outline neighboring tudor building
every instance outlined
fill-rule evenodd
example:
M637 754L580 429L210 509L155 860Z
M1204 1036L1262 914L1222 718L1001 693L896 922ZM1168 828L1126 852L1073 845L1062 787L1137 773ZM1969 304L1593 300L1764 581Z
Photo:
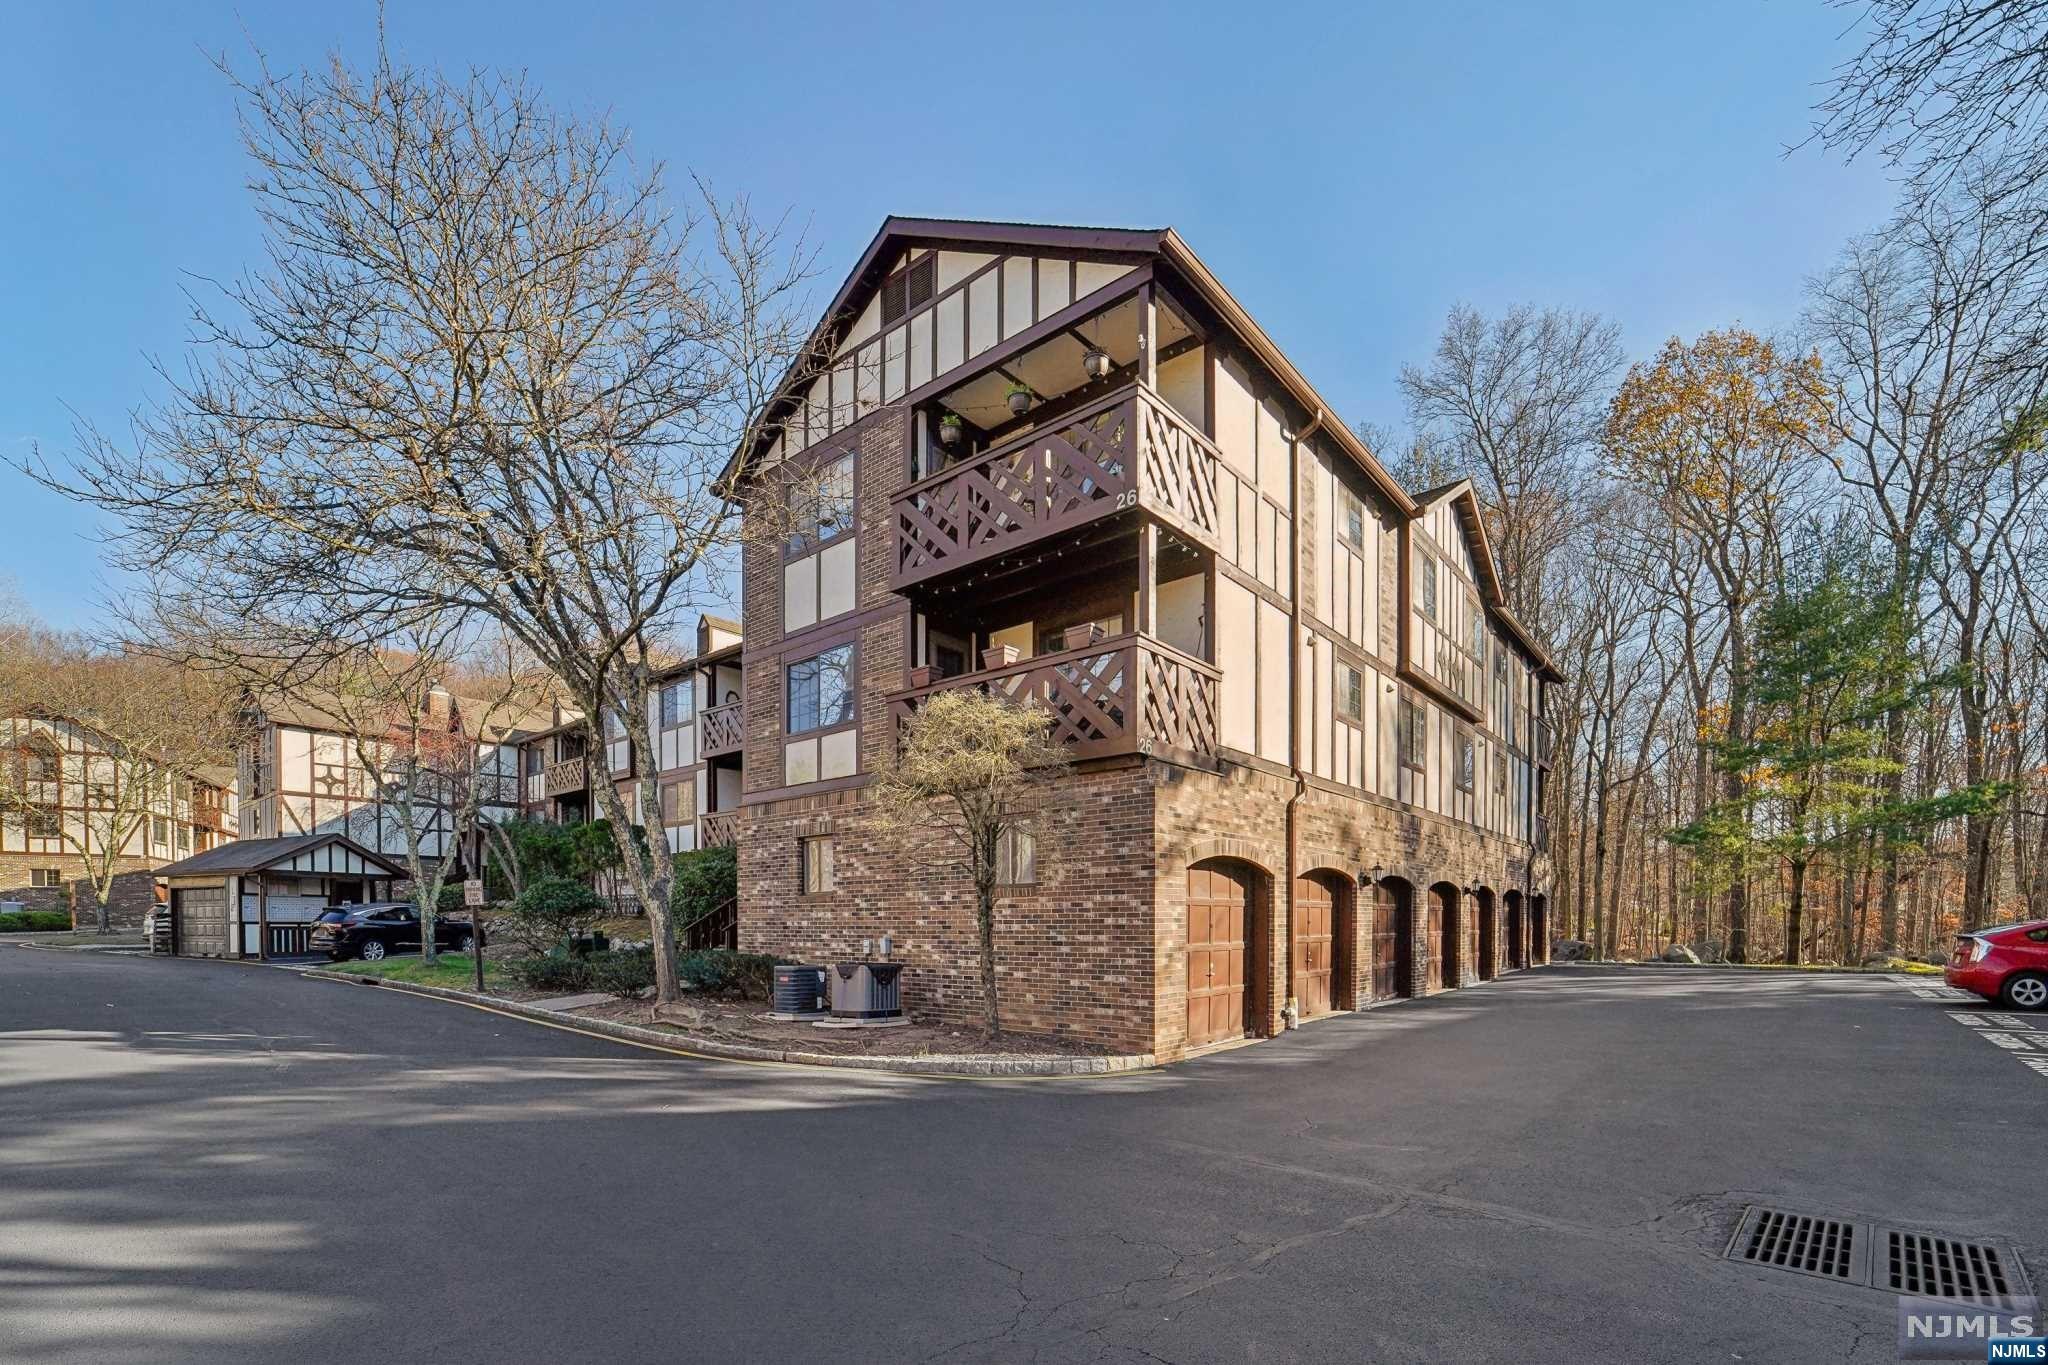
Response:
M271 699L252 702L252 726L238 765L243 837L267 839L338 834L369 853L404 862L407 841L400 817L359 754L352 724L337 712L307 701ZM436 730L477 746L480 815L488 820L506 819L520 810L519 751L523 737L546 723L546 717L506 716L502 722L479 726L478 719L491 710L488 703L465 700L438 688L431 692L423 714ZM458 856L452 812L436 807L422 835L422 852L429 857Z
M0 901L33 909L72 912L75 926L96 924L97 900L84 857L89 851L95 860L122 828L130 830L118 858L109 910L117 927L138 927L154 899L154 869L235 837L237 809L233 773L216 767L184 775L111 756L106 741L86 727L59 717L0 718L0 746L10 757L0 768L0 781L22 781L35 808L0 814ZM145 808L116 789L144 770L157 774Z
M619 786L629 809L637 812L637 780L650 774L659 786L665 842L672 853L734 843L741 792L741 636L738 624L708 615L699 620L695 654L658 674L647 699L650 736L657 751L650 761L631 752L621 723L610 720L602 765L591 764L580 716L558 714L551 726L526 738L521 762L523 814L569 824L599 817L591 787L593 767L601 766Z
M1303 1017L1461 985L1546 957L1545 689L1559 678L1539 644L1507 613L1471 487L1462 482L1416 497L1400 486L1174 232L889 219L820 324L823 371L781 390L739 496L752 527L744 553L745 797L741 843L741 947L816 961L858 956L864 941L892 935L911 1007L971 1023L978 1009L971 893L964 881L904 869L868 836L861 790L888 754L899 718L936 690L973 686L1043 703L1078 760L1039 849L1011 849L996 938L1005 1022L1161 1056L1282 1028L1290 999Z

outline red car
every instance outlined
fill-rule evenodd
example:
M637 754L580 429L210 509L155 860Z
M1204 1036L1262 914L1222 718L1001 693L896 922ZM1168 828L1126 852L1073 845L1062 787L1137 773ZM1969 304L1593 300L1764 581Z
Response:
M1960 934L1943 976L1947 984L2016 1009L2037 1010L2048 1008L2048 921L2035 921Z

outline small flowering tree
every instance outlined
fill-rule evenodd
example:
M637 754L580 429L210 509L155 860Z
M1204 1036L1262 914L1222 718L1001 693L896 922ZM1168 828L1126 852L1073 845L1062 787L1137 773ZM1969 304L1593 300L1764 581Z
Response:
M1003 843L1034 837L1046 815L1053 783L1071 761L1067 749L1052 736L1045 711L967 689L933 694L900 730L898 754L869 790L878 828L887 843L914 865L964 875L974 887L984 1034L993 1039L1001 1032L995 960L995 907Z

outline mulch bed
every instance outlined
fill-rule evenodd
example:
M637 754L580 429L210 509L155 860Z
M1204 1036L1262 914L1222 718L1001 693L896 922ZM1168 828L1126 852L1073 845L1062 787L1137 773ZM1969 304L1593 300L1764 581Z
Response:
M575 1011L575 1017L589 1017L738 1044L840 1056L884 1056L1075 1057L1107 1055L1107 1049L1069 1040L1007 1033L993 1043L985 1041L978 1030L917 1020L903 1027L847 1030L818 1028L809 1023L767 1019L762 1002L689 998L665 1011L666 1018L655 1019L651 1002L617 1000Z

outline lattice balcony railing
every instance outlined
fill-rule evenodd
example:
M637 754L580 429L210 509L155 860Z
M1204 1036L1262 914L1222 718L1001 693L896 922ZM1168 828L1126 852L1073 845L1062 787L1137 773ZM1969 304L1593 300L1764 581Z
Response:
M912 484L893 500L895 531L894 586L898 588L1024 547L1045 537L1134 508L1147 511L1205 545L1215 544L1218 518L1217 454L1214 446L1173 409L1145 388L1134 386L1115 392L1046 427Z
M1083 758L1142 753L1194 762L1212 761L1217 751L1217 708L1219 673L1214 667L1150 638L1127 634L1084 647L1040 656L1005 667L961 675L891 696L892 713L900 720L912 714L925 697L944 690L972 687L1016 701L1038 705L1047 713L1055 734Z
M704 709L699 714L699 737L700 757L711 757L739 751L744 744L744 723L739 702L731 702Z
M699 846L703 848L736 846L739 830L739 813L735 811L704 812L697 817Z
M587 784L587 758L579 756L549 764L545 770L544 779L544 794L550 798L583 790Z

